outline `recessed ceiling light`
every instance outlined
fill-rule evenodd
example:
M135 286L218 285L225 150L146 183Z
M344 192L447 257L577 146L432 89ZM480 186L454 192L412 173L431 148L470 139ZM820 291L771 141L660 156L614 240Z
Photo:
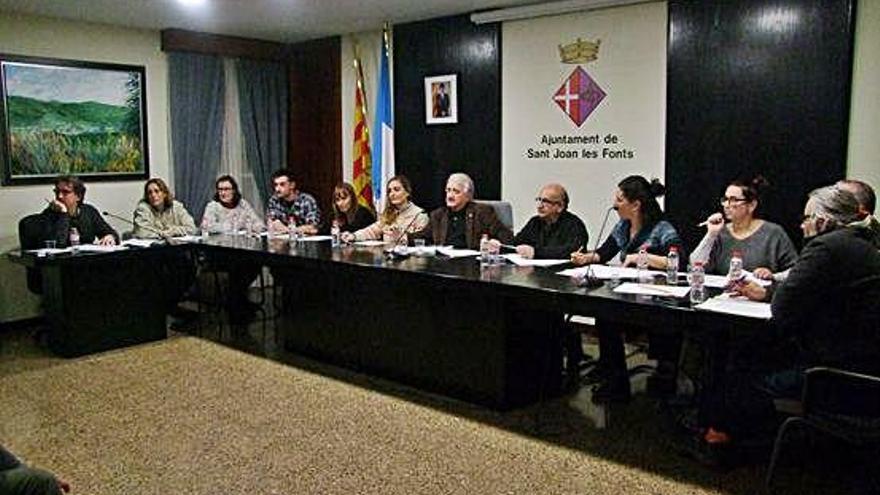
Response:
M178 0L178 2L185 6L190 7L201 6L205 4L207 0Z

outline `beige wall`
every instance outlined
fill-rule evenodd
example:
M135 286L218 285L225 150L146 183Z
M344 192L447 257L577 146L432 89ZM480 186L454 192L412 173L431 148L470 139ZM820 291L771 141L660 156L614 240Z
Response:
M513 205L515 231L519 230L535 212L535 198L540 185L550 182L563 183L571 198L570 209L584 220L590 233L596 234L611 200L611 194L619 180L628 175L637 174L664 179L667 3L659 2L504 23L502 37L502 198ZM556 92L577 67L581 67L607 95L579 128L566 116L553 99ZM597 60L580 64L562 63L557 47L578 40L601 41ZM599 144L546 144L542 136L573 138L600 137ZM573 152L576 158L554 158L556 152ZM605 137L616 136L618 144L608 144ZM583 158L585 152L598 154L595 158ZM539 153L549 152L548 159Z
M138 30L39 17L0 13L0 53L140 65L146 66L146 75L149 157L151 175L170 178L168 131L167 67L165 55L160 51L160 36L158 31ZM51 185L0 187L0 253L4 253L17 245L17 221L24 215L39 211L44 205L42 198L50 195ZM4 258L0 262L0 322L35 315L35 298L29 296L24 288L23 269L13 266ZM142 191L142 181L87 184L87 201L102 208L128 216ZM124 225L111 222L117 229L126 230Z
M868 0L858 2L855 45L849 138L847 173L849 177L865 180L880 192L880 0Z

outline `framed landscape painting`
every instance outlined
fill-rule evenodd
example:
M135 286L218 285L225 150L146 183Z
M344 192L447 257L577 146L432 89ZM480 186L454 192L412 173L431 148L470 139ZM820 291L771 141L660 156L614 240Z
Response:
M89 181L146 179L149 174L147 136L145 77L145 67L4 55L0 55L0 157L3 169L2 178L4 185L47 183L59 174L74 174Z

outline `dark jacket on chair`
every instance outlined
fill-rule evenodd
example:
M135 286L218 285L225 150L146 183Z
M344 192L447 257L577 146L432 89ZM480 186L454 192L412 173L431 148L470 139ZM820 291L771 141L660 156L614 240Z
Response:
M497 239L503 243L510 243L513 237L512 230L504 226L491 206L470 201L464 208L465 222L465 231L466 247L470 249L478 249L481 237L486 232L490 238ZM429 226L417 236L431 240L435 245L445 245L448 231L449 208L444 206L431 212Z
M797 263L793 266L787 279L775 292L772 302L773 322L783 338L793 337L798 345L802 366L830 366L873 374L880 371L880 284L871 280L880 275L880 252L870 243L864 230L845 227L815 237L806 244Z

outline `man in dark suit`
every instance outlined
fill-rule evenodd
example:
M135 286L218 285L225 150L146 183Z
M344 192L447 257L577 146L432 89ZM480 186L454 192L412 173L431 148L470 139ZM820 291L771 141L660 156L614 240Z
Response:
M463 173L452 173L447 180L445 206L431 212L429 225L419 236L430 240L436 245L451 245L458 248L478 249L482 235L487 234L490 239L497 239L504 243L510 243L513 237L512 231L500 221L495 211L490 205L474 203L474 184L471 178Z

